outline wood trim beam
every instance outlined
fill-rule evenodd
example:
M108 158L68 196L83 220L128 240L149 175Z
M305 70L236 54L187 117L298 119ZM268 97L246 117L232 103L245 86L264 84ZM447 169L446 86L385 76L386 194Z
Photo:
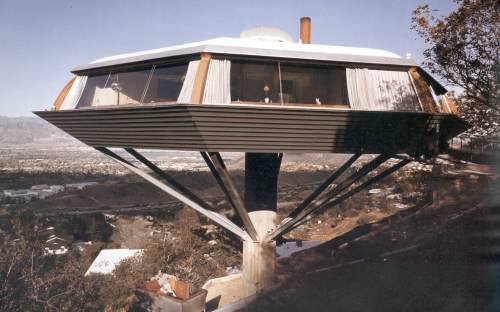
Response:
M420 74L416 68L412 68L408 71L411 77L418 97L423 108L424 112L436 113L437 109L436 104L429 85L425 80Z
M211 59L211 55L207 53L201 53L201 56L196 75L192 91L191 98L191 104L201 104L203 100L203 97L206 80L208 73L209 64Z
M408 76L410 80L412 87L413 91L414 91L418 101L420 108L423 111L421 112L425 112L425 109L421 99L419 95L418 94L417 89L415 85L415 82L410 72L408 70Z
M69 80L60 92L53 104L54 109L56 110L60 110L60 108L71 88L76 78L76 76L75 76Z
M460 110L459 110L457 105L454 99L445 95L444 94L442 98L448 109L451 114L459 115L460 114Z

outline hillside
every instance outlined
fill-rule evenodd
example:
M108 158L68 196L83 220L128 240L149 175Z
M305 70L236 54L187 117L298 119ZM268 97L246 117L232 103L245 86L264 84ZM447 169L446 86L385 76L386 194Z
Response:
M77 141L47 122L37 117L10 117L0 116L0 144L14 144L18 145L22 144L45 143L59 144L76 143Z

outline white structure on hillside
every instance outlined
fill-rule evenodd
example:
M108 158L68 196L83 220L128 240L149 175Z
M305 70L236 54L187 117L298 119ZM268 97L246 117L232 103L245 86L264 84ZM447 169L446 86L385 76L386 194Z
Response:
M129 259L133 257L142 255L143 249L103 249L96 258L91 265L85 274L87 276L91 274L111 274L118 265L123 261Z

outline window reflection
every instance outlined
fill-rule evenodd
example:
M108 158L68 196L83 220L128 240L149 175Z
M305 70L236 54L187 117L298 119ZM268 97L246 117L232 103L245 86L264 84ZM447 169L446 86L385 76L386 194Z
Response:
M95 93L97 89L101 89L105 88L105 86L109 78L109 74L101 75L89 76L84 89L76 107L79 108L92 106L93 104Z
M301 65L273 62L263 62L231 60L230 89L231 101L241 103L292 104L315 105L349 105L345 68L340 67L313 65ZM148 103L172 103L177 101L185 79L188 67L187 62L120 72L116 72L100 75L89 76L85 87L78 103L77 108L81 107Z
M77 108L93 106L100 106L147 103L166 102L176 102L180 92L187 71L188 63L148 68L123 72L117 72L101 75L89 76L85 87L78 103Z
M233 60L231 67L231 97L233 102L247 102L270 103L298 104L335 105L342 105L347 106L349 102L348 97L345 68L328 66L306 65L298 65L278 63L263 63ZM281 82L280 79L280 70L281 72Z
M231 68L231 98L233 102L251 102L274 103L280 103L279 94L279 82L278 63L253 63L236 61L232 61Z
M114 105L131 104L136 104L141 102L143 93L146 86L151 69L146 69L142 70L138 70L118 73L113 73L106 75L91 76L89 77L85 88L77 107Z
M348 100L346 76L345 69L341 68L317 66L287 65L282 64L281 68L283 99L283 103L331 105L348 105Z
M137 104L141 102L142 97L151 69L146 70L142 70L118 73L114 74L112 73L105 88L100 90L100 94L96 99L95 106L115 104L119 105L126 104Z
M144 98L143 103L168 102L176 102L182 87L183 82L185 78L188 66L188 62L183 64L179 64L157 67L154 69L153 74Z

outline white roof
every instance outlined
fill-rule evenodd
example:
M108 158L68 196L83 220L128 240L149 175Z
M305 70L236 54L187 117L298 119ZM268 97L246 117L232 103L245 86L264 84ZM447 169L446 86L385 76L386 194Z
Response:
M74 72L98 68L158 59L170 57L194 54L203 52L212 53L243 55L299 59L322 60L344 62L415 66L415 62L410 59L401 58L399 55L388 51L378 49L310 44L304 44L289 42L281 42L267 41L249 38L227 38L223 37L209 40L149 50L117 55L98 59L85 66L75 68Z

